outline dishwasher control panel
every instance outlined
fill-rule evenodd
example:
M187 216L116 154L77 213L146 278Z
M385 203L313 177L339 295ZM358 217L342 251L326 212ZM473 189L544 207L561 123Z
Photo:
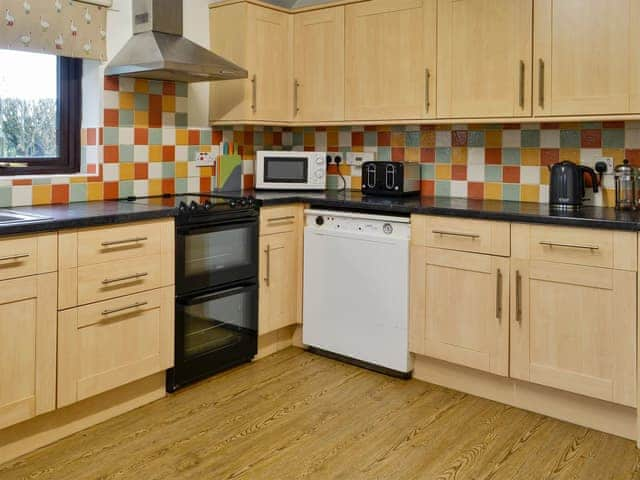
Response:
M373 215L345 212L340 212L317 210L305 210L306 227L315 231L321 231L335 233L343 232L349 234L368 236L410 239L410 227L409 218L378 215Z

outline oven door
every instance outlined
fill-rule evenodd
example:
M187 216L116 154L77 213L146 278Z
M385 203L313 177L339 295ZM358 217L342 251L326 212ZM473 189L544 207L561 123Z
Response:
M270 154L262 156L259 160L259 166L258 179L259 183L258 187L277 187L282 186L287 187L304 186L309 183L309 160L308 155L301 154L296 156L290 155L284 155Z
M195 380L206 377L240 363L248 361L257 353L258 323L258 289L256 284L242 284L216 291L176 298L175 366L167 375L167 390L172 391Z
M258 270L258 221L256 217L235 219L204 225L186 225L177 227L176 246L176 289L177 295L208 289L233 282L256 278Z

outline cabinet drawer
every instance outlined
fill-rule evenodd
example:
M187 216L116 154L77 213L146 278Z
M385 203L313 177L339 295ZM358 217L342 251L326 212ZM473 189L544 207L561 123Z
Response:
M0 280L29 276L34 274L51 272L57 270L57 239L56 234L46 234L44 235L20 236L14 236L0 240Z
M445 217L414 215L411 220L412 224L412 244L437 248L503 256L510 256L510 223Z
M302 209L300 205L283 206L262 208L260 214L260 235L289 232L297 229L302 221Z
M636 233L605 230L565 227L530 225L523 228L519 227L514 230L514 252L515 256L550 262L637 271L637 238Z
M174 300L174 287L166 287L151 291L72 309L60 313L58 329L58 407L62 407L156 373L171 367L173 363Z

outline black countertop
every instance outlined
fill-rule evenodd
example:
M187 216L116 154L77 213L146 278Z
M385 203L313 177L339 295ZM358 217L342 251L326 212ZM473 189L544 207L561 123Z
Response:
M583 207L579 212L551 213L547 204L437 197L404 197L396 198L363 196L360 192L304 192L262 191L246 190L227 194L232 195L252 195L264 206L303 202L320 209L345 209L364 212L407 215L413 213L516 222L634 231L640 231L640 211L620 211L607 207ZM48 206L16 207L10 210L41 215L51 218L41 221L0 226L0 235L37 232L115 224L176 216L176 208L140 204L124 201L87 202Z

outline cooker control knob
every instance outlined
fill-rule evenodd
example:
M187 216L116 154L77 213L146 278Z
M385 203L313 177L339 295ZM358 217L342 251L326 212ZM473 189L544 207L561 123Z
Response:
M181 201L178 208L180 214L187 213L185 212L189 209L188 208L187 204L183 201Z
M317 156L316 159L316 164L321 165L323 165L324 164L326 160L321 156Z
M193 212L197 211L199 207L198 203L192 200L189 206L189 210Z
M388 235L392 233L393 233L393 228L391 224L387 223L386 222L383 226L383 232Z
M324 218L322 216L318 216L317 218L316 216L315 222L318 226L322 226L324 223Z
M237 202L235 200L231 200L230 202L229 200L229 204L230 208L236 208L237 206Z
M240 206L242 207L246 207L248 203L246 198L241 198L239 201Z
M204 209L206 210L210 210L212 207L212 202L210 200L206 200L204 203Z

